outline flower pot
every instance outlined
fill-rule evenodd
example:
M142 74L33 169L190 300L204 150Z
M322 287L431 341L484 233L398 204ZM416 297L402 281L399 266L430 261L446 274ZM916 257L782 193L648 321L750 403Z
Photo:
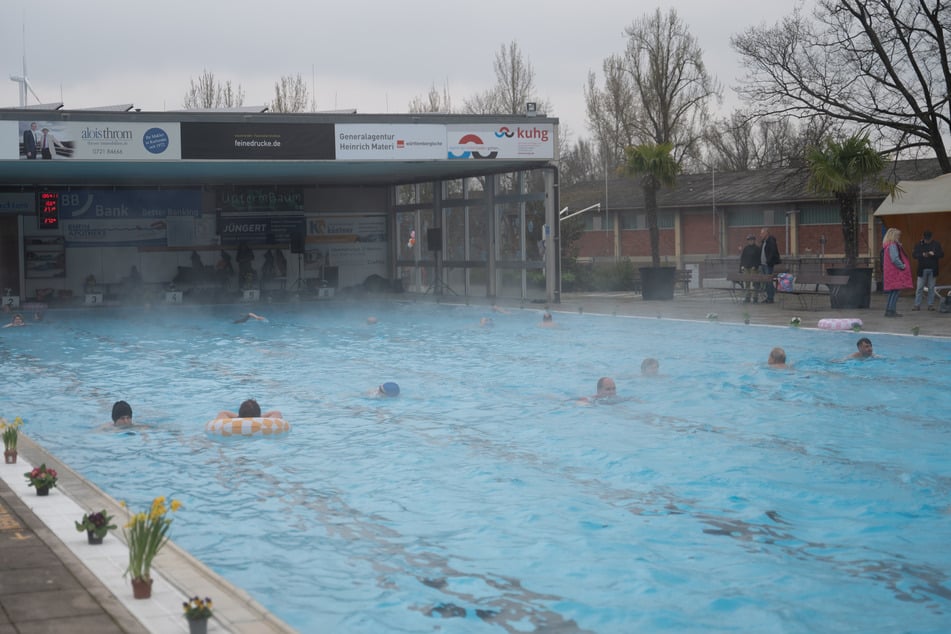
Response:
M208 619L197 619L193 620L188 620L189 626L189 630L190 634L207 634L207 627Z
M87 538L88 544L95 545L102 544L104 536L100 537L96 537L95 531L89 530L87 532Z
M829 275L848 275L849 279L846 285L832 287L830 297L831 307L841 309L866 309L870 307L871 285L873 268L844 268L830 267L828 271Z
M4 460L5 464L15 464L17 461L17 449L5 449L4 452Z
M674 295L676 267L642 267L640 273L642 296L642 300L672 300Z
M38 496L48 496L48 495L50 491L50 486L40 486L36 487L36 492Z
M133 595L135 599L146 599L151 597L152 585L152 579L146 579L136 578L131 580L133 591Z

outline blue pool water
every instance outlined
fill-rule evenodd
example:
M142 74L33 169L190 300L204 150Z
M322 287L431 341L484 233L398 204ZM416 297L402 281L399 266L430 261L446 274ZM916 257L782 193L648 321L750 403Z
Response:
M951 462L951 341L872 334L878 360L836 362L855 350L855 333L556 313L557 329L540 328L537 309L495 315L491 330L477 326L485 308L408 303L366 304L331 303L262 307L270 322L233 324L240 307L50 312L45 323L0 331L1 415L25 417L27 433L111 495L138 507L165 493L185 502L171 529L174 540L302 632L897 632L951 631ZM204 422L248 397L282 411L294 428L286 438L221 440L203 434ZM128 399L144 428L129 436L99 430L115 400ZM575 398L592 394L601 375L615 377L621 401L583 406ZM783 345L794 370L769 370L764 362L773 345ZM367 392L388 379L399 383L403 394L396 400L369 398ZM640 377L639 363L646 355L660 358L661 376Z

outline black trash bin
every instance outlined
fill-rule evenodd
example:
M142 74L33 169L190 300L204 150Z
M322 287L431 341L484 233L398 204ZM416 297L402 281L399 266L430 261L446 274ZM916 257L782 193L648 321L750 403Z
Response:
M865 309L870 308L872 268L827 268L828 275L848 275L849 279L847 284L834 289L830 299L832 308L843 309Z
M643 300L672 300L674 295L675 277L676 267L644 267L640 269L642 296Z

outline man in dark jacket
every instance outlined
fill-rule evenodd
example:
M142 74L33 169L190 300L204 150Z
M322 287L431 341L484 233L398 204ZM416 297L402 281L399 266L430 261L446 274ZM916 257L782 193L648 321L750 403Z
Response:
M770 233L768 227L763 227L760 233L761 247L761 271L765 274L772 274L775 265L781 263L781 261L776 240ZM766 296L764 303L774 303L775 286L771 283L766 283Z
M748 274L758 273L761 265L761 252L760 248L756 243L756 236L750 233L747 237L747 244L743 249L740 256L740 269L741 273ZM758 289L753 282L744 282L746 292L745 295L744 303L758 303Z
M916 293L913 310L920 311L921 302L924 288L928 287L928 311L935 311L935 283L938 273L938 260L944 255L940 243L932 239L932 233L929 229L923 232L923 239L916 244L912 256L918 260Z

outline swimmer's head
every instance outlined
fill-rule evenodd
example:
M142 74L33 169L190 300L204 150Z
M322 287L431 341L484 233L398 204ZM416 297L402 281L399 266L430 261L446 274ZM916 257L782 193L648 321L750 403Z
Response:
M542 318L543 322L551 322L553 319L551 313L547 311L545 311Z
M367 318L366 323L371 325L375 324L379 321L378 320L375 316L371 316Z
M113 405L112 412L112 419L115 424L131 424L131 421L133 414L131 406L125 400L120 400Z
M239 418L255 418L261 416L261 410L259 405L255 399L248 399L241 403L238 414Z
M397 383L393 382L385 382L379 386L379 394L388 397L397 397L400 393L400 389Z

